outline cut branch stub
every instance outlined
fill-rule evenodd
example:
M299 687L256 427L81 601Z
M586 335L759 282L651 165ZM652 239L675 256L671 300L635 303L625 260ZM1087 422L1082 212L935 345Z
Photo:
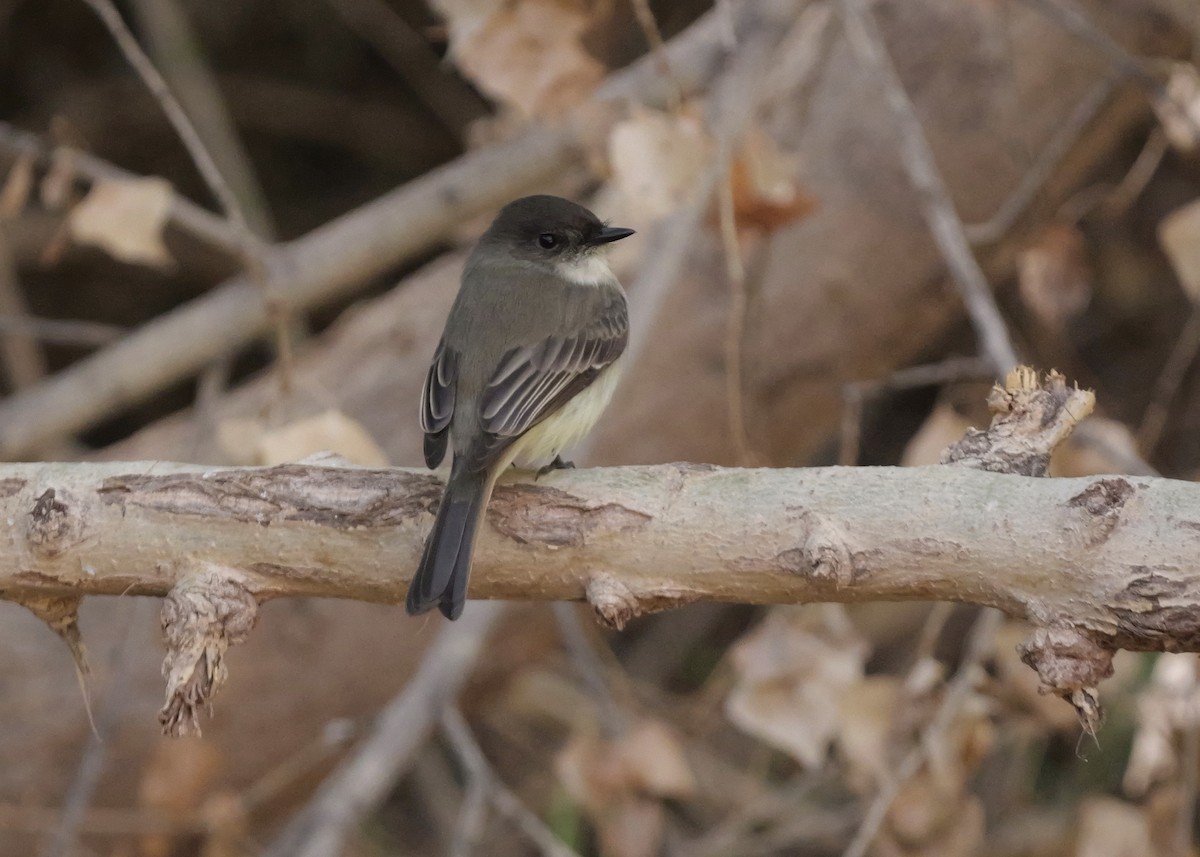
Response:
M848 585L853 582L852 553L841 528L825 517L809 510L802 515L802 530L804 534L802 553L809 574L815 579L831 582L836 586Z
M962 440L947 449L941 458L942 464L955 464L996 472L1030 476L1046 476L1051 453L1094 408L1095 398L1092 392L1067 385L1065 377L1052 370L1041 383L1035 370L1021 365L1009 373L1003 386L996 384L987 400L994 416L987 431L969 430Z
M163 674L167 681L166 702L158 717L165 733L172 736L200 734L198 715L200 708L210 705L212 697L226 679L225 653L229 646L241 642L247 637L257 618L258 602L246 588L235 570L209 565L182 577L165 598L162 607L161 624L168 651L164 661Z
M82 600L80 596L70 595L58 596L29 594L22 596L19 601L40 619L66 643L81 679L90 674L86 650L82 640L78 622L78 609Z

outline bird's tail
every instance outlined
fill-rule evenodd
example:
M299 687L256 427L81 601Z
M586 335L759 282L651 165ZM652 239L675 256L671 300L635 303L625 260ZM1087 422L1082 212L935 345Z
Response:
M471 473L456 463L452 470L432 529L425 544L422 557L407 594L406 609L410 615L422 614L436 606L448 619L455 620L461 613L464 605L474 545L480 521L491 493L493 481L488 473Z

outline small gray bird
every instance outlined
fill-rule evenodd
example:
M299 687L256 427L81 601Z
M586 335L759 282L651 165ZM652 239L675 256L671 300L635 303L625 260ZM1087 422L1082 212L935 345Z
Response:
M628 323L625 293L605 260L606 245L633 234L633 230L607 226L587 209L559 197L540 195L515 200L503 208L468 257L458 293L428 373L420 404L426 464L433 469L442 462L448 445L453 448L452 468L434 524L407 595L406 608L413 616L437 606L448 619L456 619L463 609L478 528L497 476L510 465L542 471L571 465L562 461L559 453L587 433L611 398L616 385L618 360L627 343Z

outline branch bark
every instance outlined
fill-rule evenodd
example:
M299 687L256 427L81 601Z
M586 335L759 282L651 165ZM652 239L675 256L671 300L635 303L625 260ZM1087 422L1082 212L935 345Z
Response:
M619 624L639 613L704 600L765 604L817 601L944 600L992 606L1043 625L1063 623L1083 630L1110 646L1142 650L1200 650L1200 580L1192 570L1200 542L1200 485L1167 479L1108 477L1050 480L981 472L961 467L745 470L675 464L586 470L497 489L470 589L474 598L589 600L608 621ZM292 465L204 470L183 464L143 463L12 465L0 468L0 515L12 523L0 555L0 597L21 602L38 595L166 595L200 566L225 568L256 601L283 596L323 596L399 603L442 486L436 477L413 470Z

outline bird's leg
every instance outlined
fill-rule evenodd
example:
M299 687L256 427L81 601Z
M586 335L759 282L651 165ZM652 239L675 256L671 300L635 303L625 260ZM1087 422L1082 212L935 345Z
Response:
M560 455L556 454L554 459L549 463L543 466L536 471L535 480L554 470L567 469L575 469L575 464L570 461L564 461Z

